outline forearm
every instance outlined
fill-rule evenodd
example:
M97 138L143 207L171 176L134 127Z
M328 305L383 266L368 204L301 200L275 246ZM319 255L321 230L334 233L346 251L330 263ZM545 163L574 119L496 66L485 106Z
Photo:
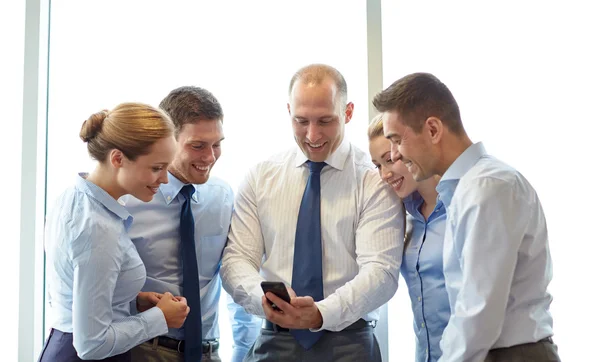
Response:
M73 344L80 358L85 359L102 359L121 354L150 339L160 335L166 334L168 330L164 316L160 308L154 307L145 312L113 322L107 326L95 325L93 324L85 326L75 326L73 333Z
M323 318L323 324L320 330L340 331L370 312L375 310L380 307L392 298L396 291L398 286L398 274L394 272L392 268L379 265L364 266L354 279L343 286L322 301L316 303Z
M262 292L260 287L260 283L265 280L259 275L259 266L243 255L227 247L224 253L222 266L220 271L224 289L230 294L235 302L244 308L246 312L257 316L264 317L264 312L262 308Z

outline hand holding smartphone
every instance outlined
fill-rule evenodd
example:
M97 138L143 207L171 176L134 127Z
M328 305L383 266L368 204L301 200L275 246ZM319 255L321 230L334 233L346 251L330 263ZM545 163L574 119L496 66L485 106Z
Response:
M264 281L260 283L265 296L267 292L270 292L277 296L288 303L290 303L291 299L286 287L283 282L274 282ZM269 300L271 303L272 308L276 310L280 310L276 305Z

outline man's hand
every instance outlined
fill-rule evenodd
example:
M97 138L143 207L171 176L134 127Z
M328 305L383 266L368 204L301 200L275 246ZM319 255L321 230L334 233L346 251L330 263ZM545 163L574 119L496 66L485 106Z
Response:
M262 299L262 304L266 319L283 328L296 329L317 329L321 328L323 322L321 314L312 297L297 297L294 291L288 287L288 292L292 301L289 304L269 291ZM269 301L275 304L281 311L274 310Z
M143 312L154 307L159 302L162 297L162 294L154 292L139 292L136 301L136 307L139 312Z

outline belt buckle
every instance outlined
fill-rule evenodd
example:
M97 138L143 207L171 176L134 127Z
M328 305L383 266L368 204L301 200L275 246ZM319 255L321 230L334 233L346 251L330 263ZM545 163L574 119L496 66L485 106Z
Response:
M185 353L183 352L185 351L181 350L181 347L183 340L179 340L177 346L177 352L181 353Z

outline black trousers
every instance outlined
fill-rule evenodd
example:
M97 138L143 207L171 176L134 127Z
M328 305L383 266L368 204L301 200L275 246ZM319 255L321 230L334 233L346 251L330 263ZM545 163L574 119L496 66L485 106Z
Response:
M546 338L534 343L527 343L509 347L490 350L489 353L484 362L560 362L557 347L553 342L551 338Z
M52 329L39 358L37 362L78 362L83 360L79 358L73 344L73 337L72 333L64 333L56 329ZM100 360L100 361L115 362L131 362L131 355L129 351L126 353Z

